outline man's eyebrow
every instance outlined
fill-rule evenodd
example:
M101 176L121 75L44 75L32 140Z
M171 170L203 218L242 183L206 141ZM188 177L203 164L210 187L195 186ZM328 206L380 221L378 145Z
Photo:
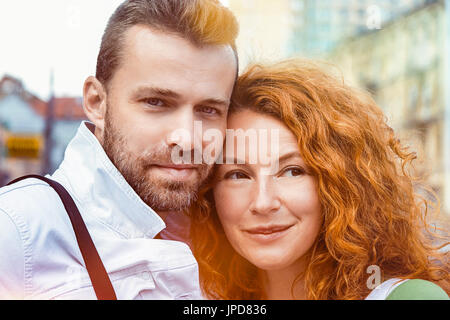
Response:
M179 94L172 90L164 88L142 86L134 90L132 96L135 97L149 96L154 95L161 96L169 98L177 99L180 98L180 94Z
M226 100L213 98L208 98L210 99L206 99L200 102L200 104L206 104L219 106L228 107L230 103L230 100Z
M182 96L180 94L172 90L164 88L153 87L141 86L134 90L132 96L135 97L149 96L154 95L161 96L174 99L178 99ZM206 104L228 107L230 103L230 100L215 98L209 98L201 101L199 104Z

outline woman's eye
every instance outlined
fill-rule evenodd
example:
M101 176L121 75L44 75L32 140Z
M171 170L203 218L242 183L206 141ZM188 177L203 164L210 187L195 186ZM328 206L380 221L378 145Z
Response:
M248 176L245 174L241 172L230 172L225 175L225 179L235 180L240 179L248 179Z
M302 175L306 172L301 168L297 167L293 167L285 169L281 175L283 177L293 177Z
M153 106L159 106L157 107L164 106L164 102L160 99L156 98L149 98L144 100L146 104Z

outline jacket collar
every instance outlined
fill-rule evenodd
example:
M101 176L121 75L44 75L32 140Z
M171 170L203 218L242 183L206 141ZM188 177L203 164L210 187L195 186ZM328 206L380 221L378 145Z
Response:
M157 213L142 201L113 164L106 154L103 148L93 133L94 124L84 121L80 126L75 136L71 141L66 149L63 162L51 177L64 185L75 199L82 215L88 215L99 220L126 238L152 238L167 226Z

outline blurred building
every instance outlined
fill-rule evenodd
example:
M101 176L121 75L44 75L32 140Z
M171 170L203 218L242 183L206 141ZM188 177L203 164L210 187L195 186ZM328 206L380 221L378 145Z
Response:
M355 34L378 28L384 23L412 8L426 4L427 0L303 0L228 0L223 2L235 13L240 25L240 31L237 43L241 67L245 67L250 61L276 60L295 55L318 57L332 49L335 45L344 39Z
M372 92L376 101L383 109L391 125L400 136L402 141L418 151L417 173L425 177L440 197L446 212L450 214L450 179L450 175L446 148L450 148L445 142L446 130L450 123L446 123L446 102L445 95L449 84L446 78L446 69L449 57L444 44L446 39L445 5L443 0L435 0L414 9L381 26L380 30L370 30L351 38L337 46L330 56L330 60L342 69L345 77L352 85L365 88Z
M371 30L380 29L382 25L394 19L401 14L411 9L424 5L427 0L323 0L290 0L292 11L292 28L289 51L291 53L296 53L312 57L320 56L325 53L334 48L334 46L347 37Z
M45 134L45 121L49 104L27 91L20 80L10 76L4 76L0 81L0 186L16 177L27 174L44 174L52 172L42 172L44 163ZM83 111L81 98L54 98L54 117L52 137L52 148L50 154L50 171L55 170L62 159L67 144L75 134L80 122L86 118Z
M245 67L250 61L273 60L283 58L288 54L292 17L291 5L290 0L228 0L226 3L236 16L239 22L240 30L237 41L238 53L241 67Z

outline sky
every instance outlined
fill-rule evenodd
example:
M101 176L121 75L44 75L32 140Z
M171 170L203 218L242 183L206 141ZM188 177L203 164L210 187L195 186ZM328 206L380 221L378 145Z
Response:
M108 19L121 0L1 0L0 5L0 77L6 74L16 77L22 80L27 90L44 99L50 97L50 79L51 69L54 73L54 88L56 96L81 96L83 83L88 76L95 73L96 58L102 35Z
M103 32L106 26L108 19L115 9L124 0L0 0L0 78L7 74L22 80L25 88L42 99L48 99L51 92L50 80L52 71L54 76L54 91L56 96L81 96L84 80L89 76L95 74L96 60Z

